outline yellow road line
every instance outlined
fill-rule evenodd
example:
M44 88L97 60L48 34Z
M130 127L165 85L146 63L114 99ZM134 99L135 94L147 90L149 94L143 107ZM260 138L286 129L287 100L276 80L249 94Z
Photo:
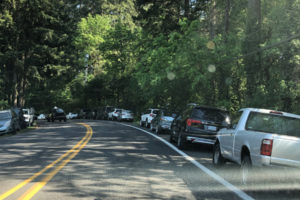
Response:
M88 133L90 133L88 139L78 148L80 149L74 150L74 151L71 155L60 164L49 174L45 177L42 181L35 184L22 195L18 200L29 200L46 185L61 169L71 160L79 153L84 146L88 143L92 136L92 130L89 126L85 125L84 126L88 129Z
M0 200L3 200L17 191L29 183L42 174L46 171L51 168L56 164L62 160L70 154L84 142L85 139L89 137L91 128L87 125L83 123L78 123L81 125L85 126L87 129L86 135L71 149L65 153L56 160L38 172L34 174L34 175L20 183L19 184L8 191L0 195Z

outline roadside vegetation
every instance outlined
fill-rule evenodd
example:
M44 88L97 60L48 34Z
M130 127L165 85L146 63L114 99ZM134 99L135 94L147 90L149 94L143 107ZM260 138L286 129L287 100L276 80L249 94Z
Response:
M41 111L47 111L54 106L59 106L68 111L76 111L82 108L95 108L107 105L122 107L137 112L149 107L169 107L175 110L180 109L188 103L195 102L206 105L222 107L234 112L242 107L254 107L275 109L300 114L300 0L294 0L242 0L167 0L161 1L129 0L115 1L101 0L89 1L45 0L41 1L3 0L0 7L0 107L15 106L29 106Z

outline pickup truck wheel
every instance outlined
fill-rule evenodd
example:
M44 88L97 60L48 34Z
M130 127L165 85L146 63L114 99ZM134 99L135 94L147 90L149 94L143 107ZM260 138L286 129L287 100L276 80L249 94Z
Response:
M183 138L181 133L180 131L177 141L177 146L178 148L183 150L184 149L186 148L186 142Z
M250 156L246 154L245 156L244 154L241 164L241 170L242 180L242 184L246 185L249 184L249 177L252 166L252 164Z
M218 143L214 145L213 154L213 165L217 167L219 167L225 164L225 160L221 153L220 146L220 144Z
M140 122L140 127L143 127L143 123L141 119Z

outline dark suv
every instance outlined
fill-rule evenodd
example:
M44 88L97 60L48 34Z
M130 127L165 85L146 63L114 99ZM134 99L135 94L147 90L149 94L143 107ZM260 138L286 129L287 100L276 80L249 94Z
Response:
M53 123L56 120L62 121L66 122L67 120L65 113L63 110L63 109L55 107L54 107L51 112L47 118L48 122L52 121Z
M188 108L177 116L173 122L171 128L170 138L170 142L177 142L177 146L181 149L185 148L188 143L199 143L214 144L216 137L218 131L222 128L227 127L231 122L229 115L229 113L225 110L217 108L205 106L201 106L194 104L188 106Z

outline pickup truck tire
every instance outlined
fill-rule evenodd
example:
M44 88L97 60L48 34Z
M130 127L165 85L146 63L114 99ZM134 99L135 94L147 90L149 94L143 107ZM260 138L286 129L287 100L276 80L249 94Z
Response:
M246 154L242 156L241 168L242 184L247 185L249 184L250 172L251 172L252 164L250 156L247 154Z
M146 119L145 127L148 128L149 126L148 119Z
M143 122L144 121L140 120L140 127L143 127Z
M180 131L178 136L177 143L177 147L182 150L186 149L186 142L184 138L183 139L182 135Z
M225 164L225 160L221 153L220 146L219 142L218 144L217 142L214 146L213 151L213 165L216 167L220 167Z

